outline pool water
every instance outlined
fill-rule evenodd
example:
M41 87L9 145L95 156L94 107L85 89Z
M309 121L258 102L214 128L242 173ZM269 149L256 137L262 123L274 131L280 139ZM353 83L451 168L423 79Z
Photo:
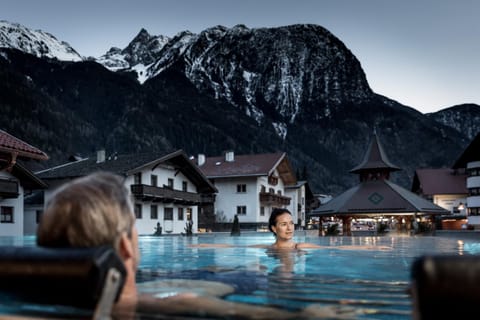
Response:
M427 254L480 255L480 240L425 236L339 237L321 237L305 234L296 236L296 242L309 242L321 245L326 248L278 253L262 248L252 248L251 245L273 243L274 239L270 233L244 233L237 237L213 233L191 237L173 236L142 236L139 240L141 258L137 278L140 291L161 297L191 290L199 294L216 295L228 301L275 307L291 311L297 311L312 308L334 310L334 318L351 319L411 319L412 302L409 292L411 265L415 258ZM11 238L0 238L0 245L35 246L35 237ZM0 314L21 312L26 306L0 300ZM137 319L172 319L168 316L137 314ZM208 247L208 246L228 243L229 247ZM348 249L339 249L339 246L355 246ZM207 247L195 247L201 243ZM34 306L26 309L35 311ZM359 249L369 245L367 250ZM188 316L197 319L202 317Z
M267 305L294 311L313 306L320 308L334 308L339 315L347 315L355 319L411 319L412 304L409 292L410 270L413 260L422 255L435 253L461 255L478 254L479 244L471 240L462 240L439 237L390 236L374 237L337 237L297 236L296 242L312 242L328 248L312 249L279 254L273 253L266 249L247 247L256 244L271 244L274 240L271 234L258 234L236 237L212 235L189 237L140 237L141 261L137 280L142 291L141 283L169 279L203 280L226 284L234 288L234 292L225 296L224 300L262 305ZM232 246L225 248L211 247L191 247L198 244L228 244ZM340 250L337 246L352 246L370 246L365 250L345 249ZM392 250L384 250L387 246ZM179 288L171 288L173 292Z

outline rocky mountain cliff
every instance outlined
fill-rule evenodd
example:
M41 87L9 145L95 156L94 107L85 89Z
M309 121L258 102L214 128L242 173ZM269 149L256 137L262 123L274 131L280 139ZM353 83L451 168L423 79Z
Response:
M473 140L480 131L480 106L476 104L463 104L444 109L434 113L430 113L426 114L426 116L438 122L446 125L453 128L459 132L463 133L467 136L469 140Z
M67 42L61 41L49 33L39 30L32 30L17 23L11 23L0 19L0 47L10 48L14 48L33 55L39 57L54 58L67 61L80 61L84 58L78 54Z
M286 151L295 169L300 172L306 171L314 192L335 194L357 183L357 177L347 172L360 162L372 132L376 130L391 161L405 170L392 177L394 181L409 189L414 169L421 167L449 167L470 140L467 128L445 123L434 115L427 115L372 92L359 62L343 43L324 28L313 25L296 25L278 28L252 29L240 25L230 29L217 25L198 34L183 31L171 39L150 35L143 29L125 49L113 49L95 61L70 62L33 56L9 47L0 51L0 106L4 112L0 115L1 128L39 147L51 156L50 165L62 163L72 154L90 154L101 147L110 152L168 151L181 148L190 154L204 153L208 156L218 155L227 150L234 150L237 154L282 151ZM469 116L480 106L472 105L471 112L463 108L452 108L458 111L454 123L467 123L461 115ZM478 130L472 123L471 131Z

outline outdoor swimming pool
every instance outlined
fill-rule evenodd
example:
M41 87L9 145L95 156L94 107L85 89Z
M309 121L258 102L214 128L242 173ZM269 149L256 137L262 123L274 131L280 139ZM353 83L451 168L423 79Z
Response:
M259 304L266 304L293 310L300 309L312 304L322 307L338 308L341 312L352 314L359 319L411 319L411 299L408 293L411 263L415 258L425 254L439 253L460 255L477 254L479 245L476 240L463 240L440 237L385 236L381 237L337 237L297 236L295 240L320 244L332 248L309 250L300 254L295 253L280 257L269 254L266 249L247 247L254 244L269 244L273 242L273 236L267 233L236 237L207 235L189 238L185 237L145 237L141 239L141 250L142 258L138 278L138 282L163 279L198 279L223 282L234 287L236 292L225 297L226 300ZM335 248L342 245L375 246L389 246L392 250L339 250ZM232 248L192 248L188 245L199 243L223 243L232 244Z
M216 289L215 284L222 283L232 287L234 292L224 296L225 300L272 306L289 310L299 310L312 305L319 308L332 308L343 316L349 315L351 319L411 319L411 299L408 293L411 263L418 256L435 253L461 255L480 254L480 240L474 240L440 237L389 236L375 237L337 237L297 236L295 241L316 243L330 248L312 249L279 256L260 248L250 248L249 245L273 243L273 236L268 233L255 233L232 238L228 235L210 234L191 237L172 236L152 237L140 237L141 260L137 280L142 291L161 296L183 291L195 291L200 294ZM367 246L389 246L392 250L340 250L335 248L342 245ZM34 237L21 241L0 239L1 245L34 245ZM194 248L192 244L231 244L229 248ZM154 318L159 315L138 315L143 319ZM199 287L192 280L207 280ZM0 312L3 305L0 300Z

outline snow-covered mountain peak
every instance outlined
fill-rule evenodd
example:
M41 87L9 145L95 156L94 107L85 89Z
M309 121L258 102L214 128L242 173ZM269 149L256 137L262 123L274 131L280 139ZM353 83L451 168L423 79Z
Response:
M53 58L63 61L81 61L85 59L73 49L67 42L61 41L49 33L39 30L33 30L19 24L6 21L0 19L0 47L17 49L36 56L42 58L42 57Z
M134 39L133 39L125 49L112 48L104 55L97 59L97 62L114 71L125 69L142 70L156 61L159 57L159 53L170 39L165 36L152 36L143 27ZM139 74L139 80L144 76Z

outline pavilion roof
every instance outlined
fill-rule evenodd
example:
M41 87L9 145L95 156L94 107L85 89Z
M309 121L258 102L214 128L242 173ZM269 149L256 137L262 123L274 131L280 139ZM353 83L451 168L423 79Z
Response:
M379 169L386 169L389 171L397 171L402 169L394 165L389 161L383 148L376 133L374 133L371 139L364 157L362 162L358 166L354 168L349 172L354 173L359 173L363 171L369 171Z
M365 181L356 186L349 189L325 204L312 211L312 216L348 215L353 216L389 215L438 214L448 214L448 211L417 195L403 188L388 180L376 180L372 181Z

